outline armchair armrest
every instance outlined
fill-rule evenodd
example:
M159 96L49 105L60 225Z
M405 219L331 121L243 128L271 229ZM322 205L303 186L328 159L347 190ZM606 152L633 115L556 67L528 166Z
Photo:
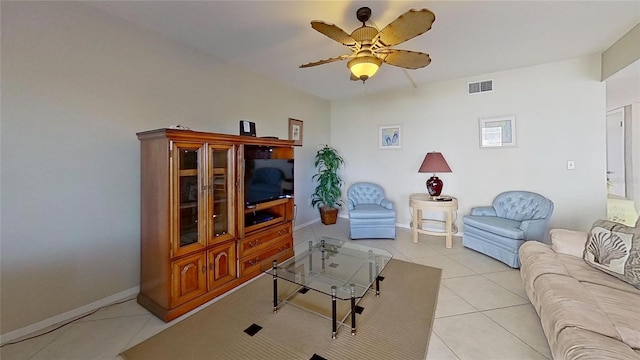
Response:
M348 210L352 210L356 207L355 206L354 202L350 199L348 199L347 206Z
M537 219L533 220L523 220L521 223L519 228L524 231L524 240L536 240L544 243L548 243L548 241L545 241L548 219Z
M550 229L551 241L551 247L555 252L574 256L578 257L582 257L585 246L589 236L588 232L560 229Z
M394 209L394 205L392 201L388 200L383 198L380 205L386 208L387 209L393 210Z
M471 209L471 215L484 216L497 216L496 209L492 206L485 206L481 207L475 207Z

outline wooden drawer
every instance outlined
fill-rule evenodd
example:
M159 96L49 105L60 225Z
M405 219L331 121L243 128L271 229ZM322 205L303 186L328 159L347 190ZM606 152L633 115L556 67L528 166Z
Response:
M290 221L286 223L260 233L240 240L238 246L238 257L241 258L257 253L273 245L274 243L283 241L286 237L291 238L292 226Z
M270 262L274 260L281 262L293 255L293 244L292 237L289 236L281 241L255 254L240 259L240 276L245 276L249 274L260 272L260 265L264 262Z

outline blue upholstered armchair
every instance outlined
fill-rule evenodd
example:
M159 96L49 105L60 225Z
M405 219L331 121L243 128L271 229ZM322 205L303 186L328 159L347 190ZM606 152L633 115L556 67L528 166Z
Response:
M546 237L549 221L555 206L552 201L539 194L525 191L509 191L499 194L493 201L492 206L476 207L471 209L471 214L463 217L463 246L477 251L501 261L514 268L520 268L520 260L518 256L519 247L526 241L532 240L547 242Z
M350 218L350 239L361 239L386 238L395 239L396 232L395 225L395 211L393 202L385 198L384 190L376 184L365 182L354 183L349 189L347 193L349 218Z

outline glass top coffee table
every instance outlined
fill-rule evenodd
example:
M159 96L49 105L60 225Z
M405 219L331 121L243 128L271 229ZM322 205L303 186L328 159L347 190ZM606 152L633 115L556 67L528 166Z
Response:
M312 290L328 296L331 300L332 308L332 338L336 339L337 327L337 317L336 304L337 300L351 300L351 333L356 334L356 304L375 285L376 296L380 295L380 281L384 278L379 275L392 258L391 254L385 250L321 236L316 242L309 241L309 246L307 250L280 264L275 260L271 267L263 267L262 271L273 276L273 310L275 314L278 310L278 279L285 280L298 286L299 292L304 292Z

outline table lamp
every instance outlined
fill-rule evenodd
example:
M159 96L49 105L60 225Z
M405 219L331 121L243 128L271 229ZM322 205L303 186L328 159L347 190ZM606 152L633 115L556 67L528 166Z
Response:
M443 156L441 152L428 152L426 155L419 169L419 173L433 173L433 176L429 178L426 182L427 191L432 198L440 195L442 191L443 183L436 175L435 173L452 172L449 166Z

